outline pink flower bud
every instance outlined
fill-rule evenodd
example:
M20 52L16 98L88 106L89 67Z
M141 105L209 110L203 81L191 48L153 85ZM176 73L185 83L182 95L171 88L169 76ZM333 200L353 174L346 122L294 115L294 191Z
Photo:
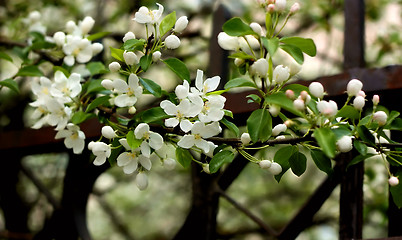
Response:
M366 97L366 96L365 92L361 90L361 92L360 90L356 96L359 96Z
M373 105L376 106L379 104L380 99L379 95L374 95L372 99Z
M300 96L303 101L306 101L307 100L309 95L308 92L304 91L301 91Z
M288 89L288 90L285 91L285 93L286 97L292 100L295 99L295 94L293 90Z
M399 179L397 177L393 176L391 176L388 181L389 185L392 186L397 186L399 183Z
M293 4L290 9L290 13L293 14L294 14L300 10L300 4L296 2L296 3Z
M383 111L378 111L373 114L373 120L379 124L379 126L382 126L386 124L387 120L387 114Z
M269 4L266 8L267 12L271 13L275 12L275 5L273 4Z

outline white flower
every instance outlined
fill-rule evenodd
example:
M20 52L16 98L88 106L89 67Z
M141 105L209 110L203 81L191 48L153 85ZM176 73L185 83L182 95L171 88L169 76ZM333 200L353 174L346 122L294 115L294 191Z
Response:
M247 145L251 142L251 138L249 134L249 133L244 133L242 134L240 139L243 145Z
M363 86L362 82L360 80L356 79L353 79L349 81L347 85L347 92L348 96L356 96L361 90Z
M266 77L266 76L268 73L269 66L268 62L265 58L261 58L256 61L250 66L250 72L252 75L256 75L260 77Z
M79 26L81 30L81 32L83 36L89 33L89 32L93 27L95 23L95 21L92 17L88 16L84 18L79 24Z
M284 11L286 7L286 0L276 0L275 3L275 10L279 11L280 12Z
M130 174L137 170L138 166L138 163L140 163L142 167L146 169L146 170L150 170L152 166L152 164L149 158L141 154L140 149L141 148L131 149L127 142L128 141L124 138L123 138L119 140L120 144L128 151L120 154L117 158L117 164L119 167L123 167L123 172L126 174Z
M224 32L220 32L217 37L218 39L218 43L221 48L225 50L235 50L239 49L239 44L238 37L236 37L230 36Z
M64 106L64 104L59 102L57 99L51 98L46 104L47 109L49 112L49 114L47 118L48 122L48 124L52 126L56 126L56 130L60 130L65 128L67 126L68 122L69 121L72 114L72 111L70 107Z
M108 139L112 139L116 137L117 137L117 136L114 130L111 126L103 126L101 130L102 136L103 136Z
M162 148L163 144L163 137L159 134L152 131L150 131L149 125L145 123L141 123L134 129L134 134L137 139L139 139L143 140L142 144L140 145L141 153L146 157L150 157L151 153L151 148L155 150Z
M373 105L376 106L378 105L380 100L379 95L374 95L372 99Z
M353 149L352 138L351 136L346 136L346 135L342 137L336 142L337 149L341 152L344 153L351 151Z
M51 80L45 77L40 77L39 82L33 82L31 86L32 92L39 98L43 98L41 97L46 96L50 97L50 90L53 84Z
M220 81L220 77L219 76L215 76L211 78L207 78L204 82L203 77L203 71L198 69L195 81L195 84L196 88L192 87L191 90L191 92L202 96L205 96L206 93L216 90L219 85Z
M275 126L272 130L272 136L276 136L280 134L281 132L285 132L287 130L287 126L284 124L279 124Z
M252 22L250 25L250 26L254 32L258 34L260 36L264 35L263 34L263 31L261 25L255 22Z
M147 7L143 6L135 13L135 17L133 20L141 24L155 24L159 23L161 17L164 10L164 8L161 4L157 3L155 3L159 6L158 10L149 10Z
M88 149L91 150L96 157L93 163L93 164L98 166L103 164L105 163L107 158L110 157L111 153L111 149L110 145L108 145L102 142L90 142L88 145Z
M387 120L387 114L383 111L378 111L373 114L373 120L379 124L379 126L382 126L386 124Z
M288 67L286 66L284 67L283 65L279 65L277 66L276 66L273 72L273 79L276 83L280 84L288 80L290 76L290 71Z
M128 51L124 51L123 56L124 59L127 65L131 66L135 64L138 64L139 62L139 60L137 56L134 52Z
M77 30L77 26L75 22L70 20L71 21L66 22L65 29L66 27L66 32L72 34ZM79 34L81 33L76 33Z
M155 62L159 61L161 57L161 55L162 55L160 51L155 51L152 55L152 61Z
M146 174L142 172L139 172L136 177L136 184L139 190L143 191L144 190L148 187L148 178Z
M275 162L272 162L270 168L269 166L268 171L273 175L277 175L281 173L282 172L282 168L281 165Z
M86 63L92 58L93 54L91 42L88 39L77 36L67 35L66 39L66 43L63 46L63 51L66 55L64 58L64 62L69 66L73 66L75 62L75 58L79 63Z
M393 176L391 176L388 180L389 185L392 186L397 186L399 183L399 179L397 177Z
M178 19L177 20L175 24L175 26L173 30L175 32L181 32L187 27L189 20L188 22L187 16L183 16Z
M119 107L130 107L134 105L137 101L137 100L142 94L143 89L139 84L139 80L136 74L131 73L128 79L128 84L126 81L119 79L113 81L113 84L116 91L119 94L114 100L115 105Z
M63 103L71 102L74 97L78 96L82 89L82 87L80 83L81 79L81 75L76 73L72 73L68 79L64 74L64 73L60 71L56 71L54 79L55 81L50 91L52 96L59 98L58 100Z
M130 31L126 33L125 34L122 40L124 41L122 42L126 42L126 41L131 39L135 39L135 34L132 32Z
M309 86L309 90L312 96L317 97L317 98L322 99L324 95L324 88L322 84L318 82L312 82Z
M221 129L218 122L214 122L207 125L204 124L206 123L199 122L195 122L191 130L191 134L184 135L178 143L178 146L188 149L194 146L195 146L201 149L205 152L209 152L209 144L207 140L205 140L205 138L209 138L214 136L220 133Z
M179 47L181 43L179 38L175 35L168 35L170 36L166 37L165 42L165 46L169 49L175 49Z
M270 160L263 160L258 163L260 167L260 168L265 169L269 169L271 167L272 163Z
M214 150L216 149L217 145L212 142L208 141L208 145L209 145L208 151L203 151L203 153L207 156L211 158L214 156Z
M112 72L118 72L120 70L121 66L118 62L114 61L115 62L111 62L108 67L110 68L108 69Z
M220 121L224 116L224 111L223 109L226 98L220 95L208 95L210 96L206 96L207 101L205 101L204 105L201 111L198 115L199 120L202 122L207 123L213 121Z
M353 102L353 107L358 110L361 111L362 111L363 108L365 104L365 98L362 96L356 96Z
M322 100L317 103L317 108L320 112L321 113L325 116L329 118L334 116L336 115L338 110L338 106L337 106L336 102L335 102L331 100L329 102L327 101Z
M180 122L180 127L182 131L186 132L190 131L193 126L192 124L187 118L195 117L201 111L202 107L191 103L188 99L183 99L177 106L175 105L171 102L167 100L163 100L160 104L161 108L165 111L165 113L174 117L165 120L165 126L168 127L176 127Z
M70 123L67 125L67 129L65 129L58 131L55 137L55 139L65 138L64 142L65 146L69 149L73 149L74 154L79 154L83 151L85 144L85 133L80 130L79 126Z

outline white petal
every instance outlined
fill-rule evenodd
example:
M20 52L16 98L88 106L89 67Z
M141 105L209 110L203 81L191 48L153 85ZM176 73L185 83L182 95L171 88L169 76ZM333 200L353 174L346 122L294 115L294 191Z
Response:
M142 166L149 171L151 169L152 165L152 164L149 158L141 155L140 157L139 155L139 161Z
M165 111L166 114L171 115L176 115L177 111L177 109L178 107L171 102L167 100L163 100L160 104L161 108Z
M126 174L130 174L132 173L137 169L138 165L137 159L133 161L132 161L128 164L123 167L123 172Z
M150 134L149 144L150 146L151 147L156 150L160 149L163 145L163 138L160 134L152 132Z
M193 125L188 119L185 119L180 122L180 126L181 130L185 132L186 133L190 131L192 129Z
M218 76L214 76L214 77L206 79L206 81L204 83L204 88L205 92L215 91L218 86L220 82L220 77Z
M200 91L202 92L203 90L203 71L198 69L197 72L195 83L196 88Z
M147 156L145 157L150 157L151 153L151 150L149 144L147 142L143 141L140 146L141 151L142 155Z
M116 90L120 93L126 93L128 90L128 85L126 81L119 79L117 79L113 81L113 85Z
M64 63L69 66L73 66L75 62L74 56L70 55L68 55L64 57Z
M117 158L117 164L119 167L124 166L131 162L133 159L131 155L132 154L128 152L124 152L120 154Z
M104 164L106 161L106 157L104 156L97 156L94 161L93 164L97 166Z
M203 139L199 139L195 141L195 145L199 148L203 150L204 152L208 153L209 151L209 146L208 141L207 141Z
M179 124L179 120L176 118L168 118L170 119L166 119L165 122L165 126L168 127L175 127Z
M143 138L145 134L149 132L149 125L145 123L141 123L135 128L134 132L135 136L137 139L141 139Z
M184 135L178 143L178 147L179 145L180 147L188 149L195 145L195 139L193 135L185 135L185 137Z

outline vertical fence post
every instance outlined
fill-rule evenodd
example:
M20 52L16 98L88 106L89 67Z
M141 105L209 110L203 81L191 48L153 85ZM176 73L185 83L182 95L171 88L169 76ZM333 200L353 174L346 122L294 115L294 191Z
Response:
M362 238L363 210L363 186L364 164L362 162L351 167L346 170L346 167L355 154L352 152L347 154L342 155L340 161L343 161L343 172L341 180L340 206L339 227L339 239L358 239ZM344 17L345 21L344 36L344 69L346 70L352 68L365 67L364 52L364 0L349 0L344 2Z

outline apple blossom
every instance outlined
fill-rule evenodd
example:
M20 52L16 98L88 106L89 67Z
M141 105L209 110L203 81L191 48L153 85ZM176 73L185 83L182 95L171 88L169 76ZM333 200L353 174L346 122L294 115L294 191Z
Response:
M205 96L205 94L210 92L216 90L219 85L220 81L220 76L215 76L211 78L207 78L204 82L203 77L203 71L198 69L195 81L195 88L193 87L191 88L191 92L197 95L204 96Z
M327 101L322 100L317 103L317 108L324 116L329 117L327 118L333 117L337 114L338 110L338 108L337 104L333 100Z
M305 110L305 102L301 99L297 98L299 99L297 99L293 101L293 105L295 109L301 111Z
M207 99L206 100L203 107L201 111L198 115L199 120L202 122L207 123L213 121L221 121L225 114L223 109L226 98L220 95L210 95L205 97Z
M134 16L133 20L141 24L158 24L160 21L160 19L164 10L164 8L161 4L157 3L156 3L158 6L158 10L149 10L147 7L143 6L135 13L135 18Z
M292 100L296 99L295 98L295 94L293 90L289 89L285 91L285 93L286 97Z
M281 12L285 10L286 6L286 0L276 0L275 3L275 10L279 12Z
M322 99L324 95L324 88L322 84L318 82L312 82L309 86L309 90L311 94L312 95L317 98Z
M139 190L143 191L144 190L148 187L148 176L143 172L139 172L136 177L135 182L136 180L136 184Z
M195 146L199 148L205 152L208 152L209 148L209 144L207 140L205 140L205 138L209 138L215 136L220 133L222 129L220 127L218 122L214 122L206 125L205 123L199 122L195 122L191 130L191 134L184 135L181 139L177 144L181 147L187 149L191 148L191 147Z
M136 74L131 73L128 79L128 84L126 81L119 79L114 80L113 83L115 90L119 95L114 99L115 105L119 107L130 107L134 105L137 101L137 100L142 94L143 89L139 84L139 80Z
M353 102L353 107L358 110L361 111L362 111L363 108L365 104L365 100L364 97L359 95L360 96L356 96Z
M241 137L240 139L243 145L247 145L251 142L251 138L249 134L250 133L242 133Z
M57 46L61 47L65 44L66 38L66 36L64 32L59 31L55 33L54 32L53 39L54 41Z
M372 99L373 105L376 106L378 105L380 100L379 95L374 95Z
M136 108L133 106L131 106L130 108L129 106L128 113L133 115L134 114L136 113Z
M96 157L93 163L93 164L97 166L101 165L105 163L107 158L110 157L111 153L111 146L106 144L107 143L99 142L90 142L88 145L88 149L92 151L92 152Z
M349 81L347 85L347 92L348 96L356 96L361 90L363 86L362 82L360 80L356 79L353 79Z
M182 131L186 132L190 131L193 126L192 123L186 118L196 117L194 116L198 115L202 108L202 106L199 106L192 103L187 99L183 99L177 106L168 100L163 100L160 104L161 108L163 109L165 113L171 116L175 116L173 118L169 118L165 120L165 126L168 127L175 127L180 124L180 127Z
M103 49L103 45L100 43L95 42L97 43L92 43L91 47L93 56L97 55L98 53L102 52Z
M279 112L280 114L281 108L280 106L275 104L271 104L270 106L269 104L269 109L268 109L271 115L274 117L278 116Z
M85 146L85 136L84 132L81 131L79 126L70 123L66 125L67 129L63 129L58 131L55 137L55 139L65 138L64 141L65 146L69 149L73 149L74 154L81 154Z
M80 36L67 35L66 38L66 42L63 46L62 49L66 56L64 58L64 63L65 63L69 66L73 66L75 62L75 60L80 63L86 63L92 58L93 54L91 42L87 39Z
M272 130L272 136L276 136L280 134L281 132L285 132L287 130L287 126L284 124L279 124L275 126Z
M275 4L271 4L273 3L269 4L268 4L266 8L267 12L270 13L274 13L276 11L276 7Z
M152 61L155 62L159 61L161 57L161 52L159 51L155 51L152 55Z
M170 36L166 37L165 42L165 46L169 49L175 49L179 47L181 43L179 38L175 35L168 35Z
M74 97L78 96L82 89L82 87L80 83L81 79L81 75L76 73L72 73L68 78L64 75L64 73L60 71L56 71L55 73L54 80L55 81L50 90L51 95L54 97L58 98L59 101L63 103L71 102Z
M92 17L88 16L84 18L79 24L79 26L81 30L81 34L83 35L87 35L89 32L93 27L95 23L95 21Z
M101 84L105 89L112 90L114 88L113 81L109 79L106 79L102 80Z
M121 153L117 158L117 164L119 167L123 167L123 172L126 174L130 174L137 170L138 166L138 163L140 163L142 167L146 169L146 170L150 170L152 166L152 164L149 158L141 154L141 149L139 148L133 149L128 145L127 140L128 139L123 138L119 140L119 142L126 150L126 152Z
M137 139L139 139L143 140L143 141L140 146L141 152L145 157L150 157L151 153L151 148L155 150L162 148L163 144L163 137L158 133L151 131L150 130L149 125L145 123L141 123L134 129L134 134Z
M296 3L293 4L290 9L290 13L293 14L294 14L300 10L300 4L296 2Z
M189 21L188 20L187 16L183 16L178 19L177 20L175 24L175 26L173 30L175 32L182 32L187 26Z
M253 30L254 32L260 36L264 35L263 34L263 31L261 25L255 22L252 22L250 25L250 26Z
M261 58L256 61L250 66L250 72L252 75L256 75L263 78L268 74L269 65L268 62L265 58Z
M379 126L382 126L386 124L387 120L387 114L383 111L378 111L373 114L373 120L379 124Z

